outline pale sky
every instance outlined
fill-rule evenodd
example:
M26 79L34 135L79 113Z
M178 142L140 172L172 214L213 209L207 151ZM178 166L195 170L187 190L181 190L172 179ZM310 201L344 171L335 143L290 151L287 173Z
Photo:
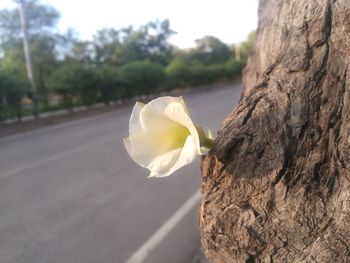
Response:
M258 0L178 0L174 1L158 0L42 0L39 2L53 6L62 14L58 26L59 31L64 32L68 28L72 28L79 32L79 37L83 40L87 40L92 39L92 35L99 29L106 27L113 27L117 29L131 25L133 25L137 27L155 19L170 19L171 28L178 33L170 39L170 42L181 48L191 47L195 45L194 40L207 35L212 35L217 37L227 44L237 43L245 40L248 33L257 28L257 16ZM16 7L12 0L0 0L0 9L7 7Z

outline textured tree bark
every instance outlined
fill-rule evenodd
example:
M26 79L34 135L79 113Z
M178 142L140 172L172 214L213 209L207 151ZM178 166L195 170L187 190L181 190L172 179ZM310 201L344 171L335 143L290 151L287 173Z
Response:
M350 0L261 0L259 11L259 26L254 48L243 76L244 89L241 101L223 123L213 148L202 162L203 179L200 224L203 247L208 258L212 263L240 262L350 262L350 87L349 83L350 45Z

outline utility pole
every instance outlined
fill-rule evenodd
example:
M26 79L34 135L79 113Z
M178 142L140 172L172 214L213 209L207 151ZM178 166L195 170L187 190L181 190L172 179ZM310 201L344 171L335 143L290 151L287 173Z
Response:
M23 47L25 58L26 67L27 71L27 75L29 83L29 96L32 100L33 104L33 113L36 119L37 117L38 119L38 101L35 82L34 77L31 57L27 33L27 27L26 6L26 0L18 0L19 5L20 17L21 29L22 33Z

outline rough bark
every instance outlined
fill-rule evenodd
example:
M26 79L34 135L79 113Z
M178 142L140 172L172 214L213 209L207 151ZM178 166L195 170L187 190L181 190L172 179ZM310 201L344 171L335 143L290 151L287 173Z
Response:
M200 214L200 225L203 247L208 258L212 263L238 262L350 262L350 88L349 84L350 42L350 0L261 0L259 11L259 26L253 52L244 73L244 88L241 101L223 123L213 148L202 162L203 181Z

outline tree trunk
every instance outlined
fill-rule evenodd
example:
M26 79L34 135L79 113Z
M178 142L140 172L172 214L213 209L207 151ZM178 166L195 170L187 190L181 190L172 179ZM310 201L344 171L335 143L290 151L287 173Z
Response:
M200 225L203 247L208 258L212 263L242 262L350 262L350 103L349 69L350 59L350 0L261 0L259 11L259 26L253 52L244 73L244 89L240 103L223 123L213 148L203 160L202 165L203 180Z

